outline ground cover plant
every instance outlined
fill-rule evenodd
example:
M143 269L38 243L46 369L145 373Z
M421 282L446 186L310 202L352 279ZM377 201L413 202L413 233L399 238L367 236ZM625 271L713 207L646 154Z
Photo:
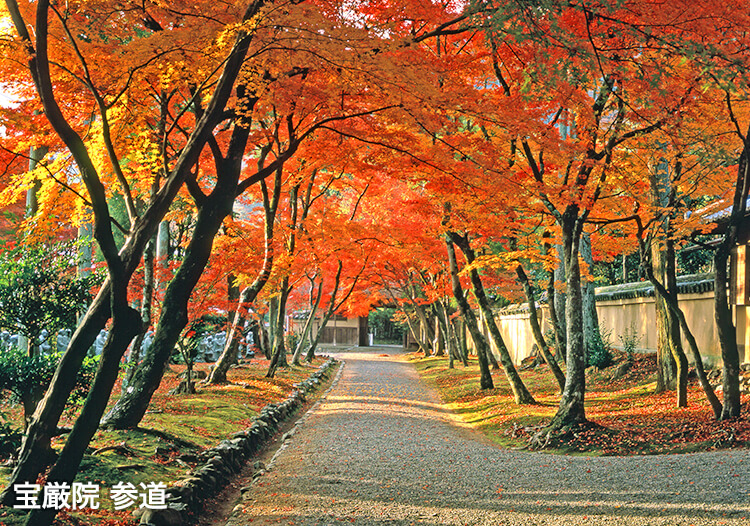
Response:
M273 379L264 378L269 362L263 358L249 360L231 369L228 376L231 383L208 388L198 384L196 394L173 395L169 392L179 385L185 370L184 365L171 365L150 404L149 410L138 428L130 430L99 430L90 444L75 481L99 483L101 489L100 508L58 514L55 524L62 526L75 525L135 525L138 521L134 513L138 505L116 512L108 491L119 482L128 482L137 486L141 483L160 482L170 483L186 478L193 467L191 456L230 437L233 432L247 428L263 406L284 400L294 389L294 385L309 377L323 362L323 358L316 358L312 364L280 369ZM0 526L23 524L25 512L6 507L0 507ZM0 409L15 425L22 425L20 405L12 405L6 396ZM69 425L75 418L79 406L68 409L62 425ZM4 465L0 469L0 483L6 483L13 469ZM196 364L196 370L207 372L209 364ZM53 444L58 447L62 439L58 437ZM3 451L0 462L8 459Z
M594 455L631 455L691 452L750 446L750 396L742 395L742 419L717 422L697 380L691 378L688 385L688 407L675 407L675 392L654 393L656 382L655 355L634 355L633 365L628 373L616 380L612 380L616 367L602 369L588 368L586 372L588 389L585 400L586 412L591 423L547 443L544 451ZM414 354L411 358L421 377L438 391L443 401L466 423L496 443L506 447L527 448L533 432L549 423L557 411L560 398L558 385L545 364L519 373L538 403L534 405L516 405L507 383L497 380L493 390L480 390L476 360L467 367L448 368L448 358L423 356ZM623 360L625 356L615 354L617 360Z

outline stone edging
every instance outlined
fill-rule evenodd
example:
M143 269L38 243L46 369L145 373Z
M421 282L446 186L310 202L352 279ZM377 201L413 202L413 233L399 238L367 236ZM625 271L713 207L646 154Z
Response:
M165 526L189 524L189 515L201 509L204 500L218 493L233 474L237 474L252 455L262 448L286 420L293 416L305 401L307 396L321 384L321 380L337 362L334 358L330 358L307 379L295 385L296 389L286 400L264 406L249 428L234 434L231 439L221 441L218 445L200 453L199 458L206 463L195 469L191 477L181 480L167 490L167 509L159 510L148 509L141 517L140 525ZM297 426L293 430L283 436L286 440Z
M288 446L289 441L306 422L310 415L314 413L317 409L325 400L327 396L337 385L342 375L346 361L341 360L339 369L336 376L329 387L321 396L317 402L301 417L297 421L291 430L282 436L282 443L272 457L267 466L262 467L258 472L253 475L253 483L255 483L259 478L272 469L278 457ZM229 517L227 524L231 522L232 517L242 512L243 506L241 502L234 508ZM244 501L247 493L253 486L249 486L241 490Z

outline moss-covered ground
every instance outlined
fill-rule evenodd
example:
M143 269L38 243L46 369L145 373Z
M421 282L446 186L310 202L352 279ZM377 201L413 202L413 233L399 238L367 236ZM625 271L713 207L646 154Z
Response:
M750 447L750 396L743 395L742 419L717 423L696 379L690 379L688 394L688 408L677 408L675 392L655 393L656 384L655 357L651 355L636 355L632 369L623 377L613 381L616 364L600 371L590 367L587 372L587 393L585 401L587 419L595 424L570 435L549 450L555 452L594 455L624 455L691 452L733 447ZM520 372L522 379L535 398L536 405L515 405L507 380L502 371L493 371L494 390L480 390L478 365L474 359L466 369L457 361L454 369L448 369L448 358L426 357L414 354L412 361L423 379L437 389L444 402L467 424L498 444L506 447L525 448L535 431L549 422L557 410L560 398L557 383L546 365Z
M177 365L170 366L152 400L148 411L137 430L101 430L97 432L82 462L82 468L76 480L82 482L92 482L100 486L100 510L86 509L79 512L62 512L58 515L57 525L72 525L127 526L138 524L134 512L138 509L138 505L116 512L108 491L119 482L135 484L157 482L169 484L188 477L192 466L178 459L180 455L197 453L216 444L236 432L248 427L264 405L284 400L294 389L294 385L309 377L323 362L323 358L317 358L313 364L299 367L280 368L273 379L264 378L269 362L264 359L253 359L231 369L228 376L229 384L209 387L197 383L197 394L172 395L168 392L179 384L184 367ZM0 526L16 526L24 523L25 512L0 506ZM5 397L0 411L20 424L20 407L13 404ZM71 425L81 407L70 407L60 425ZM4 487L12 471L12 467L2 466L0 470L0 486ZM65 440L63 436L54 440L54 448L60 448ZM208 364L197 364L196 369L208 372ZM119 381L110 403L117 398L120 388Z

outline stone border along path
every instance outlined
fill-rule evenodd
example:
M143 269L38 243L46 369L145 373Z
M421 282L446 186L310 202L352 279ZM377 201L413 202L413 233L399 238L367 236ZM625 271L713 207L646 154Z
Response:
M191 477L179 481L167 491L167 509L147 509L140 517L140 524L144 526L181 526L190 522L189 517L191 513L200 512L206 499L217 494L230 479L241 471L246 461L265 445L281 427L284 422L294 417L296 412L303 404L308 396L321 384L321 380L336 363L336 359L330 358L305 380L295 385L295 389L284 401L269 404L263 407L249 428L233 434L231 439L221 441L219 444L198 454L196 458L203 464L193 471Z
M606 525L750 525L750 452L741 449L697 454L624 457L575 457L502 449L492 445L472 431L460 428L454 415L445 409L434 392L421 384L414 369L395 347L374 347L336 356L346 362L339 381L288 439L274 461L273 468L258 479L231 516L226 526L254 526L271 524L324 525L351 523L362 525Z

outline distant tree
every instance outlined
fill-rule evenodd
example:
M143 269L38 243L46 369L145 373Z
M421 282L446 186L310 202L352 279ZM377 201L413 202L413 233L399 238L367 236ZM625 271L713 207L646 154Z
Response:
M224 329L226 325L227 321L226 317L210 314L206 314L195 320L189 323L182 333L177 342L178 359L182 361L186 366L185 381L185 388L187 393L194 393L195 389L192 380L192 371L201 341L208 336Z
M395 342L399 343L403 336L404 327L402 323L394 321L394 316L396 312L395 308L384 307L373 310L369 314L368 324L373 331L376 341L391 343Z

